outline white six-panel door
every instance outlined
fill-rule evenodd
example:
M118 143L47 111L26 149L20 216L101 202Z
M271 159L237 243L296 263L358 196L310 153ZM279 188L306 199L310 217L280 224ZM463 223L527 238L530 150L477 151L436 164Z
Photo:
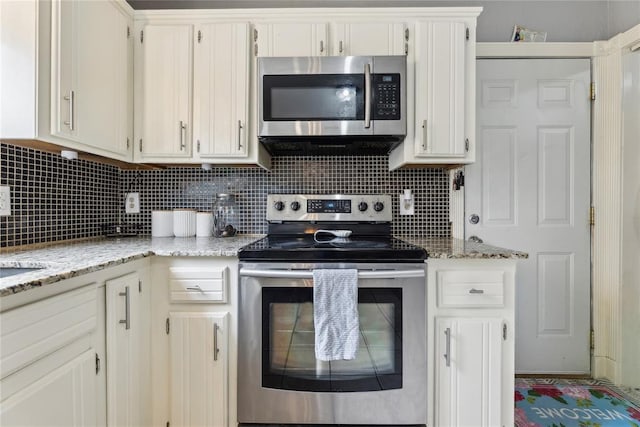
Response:
M475 235L493 245L521 250L529 253L529 258L519 262L516 279L516 373L568 373L581 374L590 372L590 106L589 96L590 64L589 59L530 59L526 60L479 60L477 66L477 163L466 167L465 238Z

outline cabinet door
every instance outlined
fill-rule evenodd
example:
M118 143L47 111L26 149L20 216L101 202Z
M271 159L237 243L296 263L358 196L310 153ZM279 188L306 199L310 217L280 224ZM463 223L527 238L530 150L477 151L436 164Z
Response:
M138 80L142 86L141 127L140 139L137 143L137 155L140 159L155 158L169 162L172 157L186 158L191 156L190 137L191 127L192 41L193 26L186 24L174 25L145 25L142 34L138 34L142 49L142 69Z
M228 313L180 312L170 312L170 422L172 426L201 426L224 427L228 426L228 357L227 353L228 343Z
M78 17L80 2L74 1L52 0L51 35L52 39L51 48L51 134L58 137L74 141L79 141L79 133L77 125L77 75L78 43Z
M116 427L141 426L141 405L140 374L142 370L140 355L140 350L139 279L137 273L131 273L121 277L106 281L106 305L107 389L107 425Z
M0 412L0 425L11 426L49 427L54 426L96 426L96 413L95 352L91 349L84 352L53 370L2 402ZM39 370L30 366L22 371ZM28 375L27 371L17 373ZM49 359L41 359L45 362Z
M466 25L460 22L421 22L416 24L415 120L415 152L417 157L464 157L467 149L465 141L465 62Z
M250 45L249 40L249 23L221 23L200 26L197 30L194 48L194 132L193 139L196 145L197 156L201 158L230 157L246 157L247 153L249 66Z
M458 318L438 317L435 323L435 361L435 426L501 426L501 402L502 398L501 381L502 359L502 319L494 318Z
M256 24L254 36L256 43L254 54L258 56L324 56L329 54L327 42L328 36L328 23L269 23L267 24Z
M359 22L357 23L351 23L337 24L336 29L336 38L334 42L332 54L336 55L347 56L380 55L384 56L389 55L404 55L406 43L406 25L402 23L368 22Z
M77 93L75 101L77 105L76 113L78 128L82 130L82 143L114 154L118 157L126 159L129 152L129 145L132 137L129 133L129 115L131 114L129 94L131 73L130 60L131 44L129 18L113 3L106 1L80 1L78 5L78 30Z

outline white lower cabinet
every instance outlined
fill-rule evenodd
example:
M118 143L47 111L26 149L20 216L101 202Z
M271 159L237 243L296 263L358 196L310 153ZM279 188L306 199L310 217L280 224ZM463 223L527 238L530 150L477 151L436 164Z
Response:
M141 358L140 339L141 330L140 319L139 277L137 273L133 272L126 275L106 281L105 285L106 293L106 347L107 355L106 359L107 377L107 425L115 427L136 426L142 425L141 406L141 387L140 374L144 362Z
M56 426L96 426L95 352L89 349L56 367L37 380L7 399L2 401L0 413L0 425L8 427L13 426L47 427ZM43 362L51 367L57 365L62 355L57 353ZM39 366L30 366L23 371L20 376L27 376L31 373L37 374Z
M501 259L434 259L427 261L428 365L430 379L428 383L428 412L429 424L438 427L481 427L512 426L514 402L514 294L515 260Z
M199 312L172 312L169 314L170 324L169 340L170 344L170 426L203 426L220 427L228 425L228 316L226 312L215 313Z
M152 262L151 317L151 345L153 356L151 360L152 425L191 427L201 426L218 427L236 426L237 329L238 273L238 259L230 257L204 257L153 257Z
M501 318L493 318L437 317L435 323L436 344L435 348L436 360L435 387L438 392L438 403L435 409L436 419L435 426L499 426L501 417L501 399L491 397L501 395L502 328L503 323Z

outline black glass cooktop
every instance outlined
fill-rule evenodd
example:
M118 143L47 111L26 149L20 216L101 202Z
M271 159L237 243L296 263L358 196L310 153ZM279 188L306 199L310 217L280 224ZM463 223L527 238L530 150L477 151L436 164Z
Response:
M386 236L352 236L348 238L331 238L331 236L324 236L314 239L313 235L293 236L285 235L267 236L241 249L238 256L241 261L268 261L339 262L343 261L358 262L420 262L428 257L424 249L395 238Z

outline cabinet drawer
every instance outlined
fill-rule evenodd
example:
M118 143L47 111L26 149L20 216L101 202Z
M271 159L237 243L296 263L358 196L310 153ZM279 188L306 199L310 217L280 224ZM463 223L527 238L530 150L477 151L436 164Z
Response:
M0 339L2 343L0 347L0 378L3 378L23 367L81 338L89 335L95 330L97 321L97 294L95 284L93 284L37 302L5 312L0 315Z
M227 302L227 295L229 271L228 267L206 268L190 268L172 267L170 270L170 296L171 302L210 302L223 303Z
M436 275L437 287L437 301L439 307L504 307L504 271L494 270L465 270L463 271L449 270L438 271Z

